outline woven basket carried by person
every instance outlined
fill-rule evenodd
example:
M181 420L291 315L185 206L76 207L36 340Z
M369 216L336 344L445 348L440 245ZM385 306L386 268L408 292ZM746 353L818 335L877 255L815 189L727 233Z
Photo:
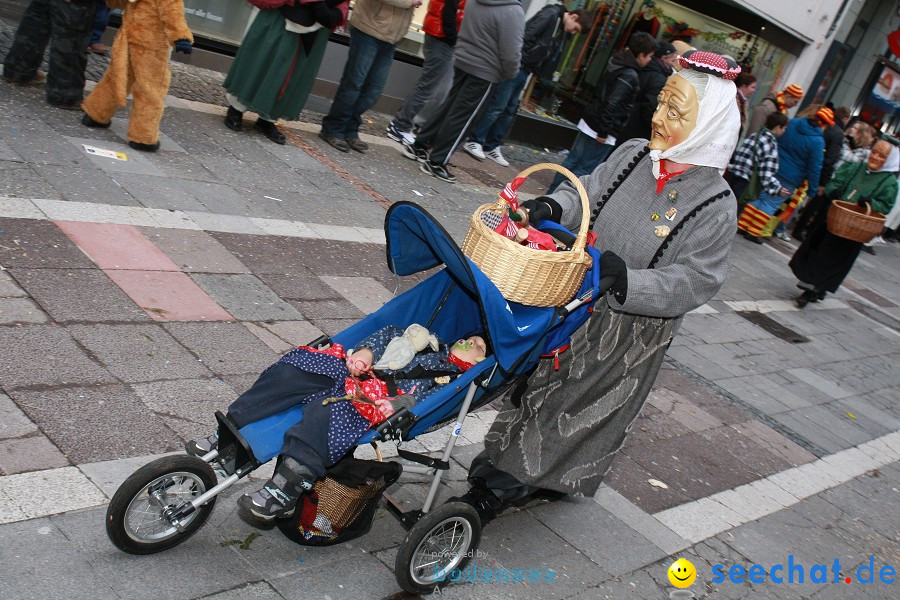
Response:
M571 171L557 164L541 163L523 170L516 179L520 182L537 170L552 170L562 174L568 178L580 196L582 204L582 221L571 250L556 252L531 249L505 237L493 230L506 213L508 204L501 194L497 203L481 205L473 214L470 227L462 247L463 251L495 285L507 300L531 306L551 307L562 306L571 300L582 284L585 274L592 264L591 258L585 249L590 214L587 193L583 185Z
M855 203L838 200L833 200L827 214L827 228L829 232L836 236L863 243L867 243L882 232L887 218L881 213L872 210L868 202L864 208L859 206Z

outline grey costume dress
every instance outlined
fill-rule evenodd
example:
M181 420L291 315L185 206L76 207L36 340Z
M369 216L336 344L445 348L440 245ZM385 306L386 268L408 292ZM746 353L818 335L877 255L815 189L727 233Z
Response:
M716 168L696 166L669 180L658 195L644 139L634 139L623 145L590 175L582 177L596 221L592 229L598 234L597 248L617 253L628 266L628 288L624 305L608 295L598 301L591 317L573 336L570 349L560 354L558 370L552 360L544 360L530 377L518 408L508 399L484 441L492 465L528 485L576 495L594 495L648 394L682 315L706 303L717 293L727 274L736 220L736 202ZM574 230L581 220L581 203L572 185L562 185L552 197L563 207L562 224ZM668 226L672 233L665 240L654 233L658 226ZM674 206L678 213L669 221L665 215ZM673 203L669 196L673 190L678 193Z

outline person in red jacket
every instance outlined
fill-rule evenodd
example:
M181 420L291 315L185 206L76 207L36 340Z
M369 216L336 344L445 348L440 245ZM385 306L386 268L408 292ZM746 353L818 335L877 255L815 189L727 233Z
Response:
M412 134L413 120L426 105L439 105L448 94L452 81L452 69L454 60L454 48L465 8L466 0L430 0L423 24L424 37L423 48L424 60L421 73L413 91L400 108L386 130L387 136L394 141L411 144L414 140Z

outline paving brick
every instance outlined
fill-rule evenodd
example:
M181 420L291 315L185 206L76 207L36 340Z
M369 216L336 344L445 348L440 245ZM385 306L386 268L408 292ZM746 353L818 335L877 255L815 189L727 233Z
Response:
M742 435L752 440L759 445L765 448L791 465L795 466L813 461L816 457L812 454L795 443L789 440L779 433L757 420L753 420L745 423L730 425Z
M373 313L393 297L392 293L375 280L368 277L345 277L323 276L322 279L341 294L345 298L365 314Z
M0 298L0 324L31 323L44 323L49 320L46 314L31 298Z
M207 368L218 375L247 374L258 374L279 357L240 323L220 323L170 323L163 326L171 335L200 359Z
M238 397L230 385L219 379L189 379L136 384L131 386L144 405L181 438L186 441L208 436L216 429L217 423L214 415L215 411L227 412L227 407Z
M93 263L51 222L0 218L0 228L4 242L0 246L0 264L6 267L45 268L93 268Z
M130 271L116 270L105 272L137 305L144 309L151 318L158 321L190 320L199 321L229 321L235 318L219 305L199 286L186 274L178 272L142 271Z
M292 346L305 345L310 343L322 335L324 333L314 325L307 321L283 321L285 322L261 323L260 325L277 336L281 339L287 342Z
M238 320L255 321L267 321L301 320L303 316L293 307L279 298L258 279L254 275L237 274L231 275L194 273L190 277L226 310Z
M15 391L13 397L27 414L65 455L74 464L172 451L181 448L181 441L126 387L118 385L77 387L40 391Z
M37 431L37 427L8 396L0 392L0 440L22 437Z
M230 253L211 235L203 231L179 230L147 227L140 230L153 243L159 248L184 272L220 273L249 273L249 269Z
M113 382L113 377L78 346L66 330L60 327L51 325L29 325L15 328L6 327L0 328L0 384L7 392L23 386L46 385L87 384Z
M149 322L150 318L130 298L101 271L94 269L15 269L11 270L32 297L44 308L53 320L58 322L85 321L89 322L120 321Z
M0 298L24 297L29 296L17 283L7 271L0 271Z
M41 435L10 440L0 440L0 470L6 475L68 466L70 463L46 437Z
M695 501L671 508L654 515L657 520L680 536L692 542L698 542L731 528L731 525L720 517L710 513L708 503L704 504Z

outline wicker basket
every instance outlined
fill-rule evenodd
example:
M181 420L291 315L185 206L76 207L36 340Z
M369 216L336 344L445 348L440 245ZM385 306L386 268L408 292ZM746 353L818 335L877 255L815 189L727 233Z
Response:
M498 203L482 205L473 214L470 228L462 246L463 251L496 286L504 297L511 301L531 306L552 307L561 306L570 301L582 284L585 274L592 264L591 257L585 250L589 218L589 202L585 188L573 173L560 165L548 163L540 163L526 169L517 176L523 178L539 170L552 170L562 174L570 180L578 192L582 202L582 221L571 251L553 252L532 249L517 243L493 231L487 223L497 223L506 211L508 204L501 196Z
M829 232L836 236L863 243L867 243L882 232L887 218L881 213L872 210L868 203L864 209L855 203L838 200L833 200L832 204L827 213L827 228Z

